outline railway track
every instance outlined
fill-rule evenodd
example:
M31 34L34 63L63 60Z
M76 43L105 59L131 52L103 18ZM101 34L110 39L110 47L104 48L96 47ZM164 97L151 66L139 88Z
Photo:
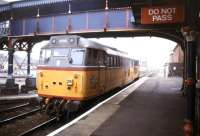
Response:
M117 93L121 91L121 89L117 89L107 94L102 97L100 97L94 101L89 104L84 110L80 111L80 113L76 113L78 114L74 116L65 121L57 121L56 118L54 118L50 120L30 129L25 132L20 134L19 136L44 136L49 134L49 133L54 131L68 124L70 125L75 121L80 119L78 118L82 118L82 116L88 113L91 109L97 105L98 105L103 102L117 94ZM127 86L129 86L128 84Z
M86 112L88 110L99 103L100 102L107 98L113 94L114 94L118 91L114 90L116 91L113 91L113 93L108 94L103 97L104 98L99 98L98 100L91 102L91 103L88 107L76 114L72 116L68 119L67 120L63 120L57 121L57 119L58 118L54 117L45 121L41 122L40 123L36 125L32 124L26 124L29 125L29 129L24 129L26 130L21 132L16 135L18 136L43 136L48 134L68 123L74 119L80 116ZM20 120L20 117L19 118ZM18 128L19 130L19 127Z
M56 119L56 118L49 119L49 117L44 114L42 114L40 108L35 108L30 111L26 112L23 112L22 114L8 118L4 120L0 121L0 135L18 136L21 135L31 135L34 131L39 130L45 126L49 125L47 124L51 124L55 123Z
M30 129L20 134L19 136L28 136L33 135L33 133L40 130L41 129L42 129L47 126L52 124L56 123L57 119L56 117L53 118L48 120Z
M0 122L0 133L3 132L2 134L4 135L15 136L30 136L32 135L37 136L41 136L48 135L49 133L54 131L63 126L68 125L70 125L69 126L73 124L74 120L80 120L84 114L88 114L86 113L91 111L89 110L98 105L100 105L112 97L117 94L121 91L121 89L117 89L113 91L112 92L112 93L106 95L92 102L91 103L91 104L79 113L78 113L69 119L64 121L57 121L56 117L54 117L50 119L43 114L42 114L39 112L35 114L31 115L33 113L27 113L23 113L20 118L20 116L12 120L17 120L13 124L9 123L8 128L7 125L3 125L4 127L1 131L1 125L3 124L7 124L7 123ZM123 88L127 89L126 88L131 85L127 85L127 86ZM18 132L14 132L15 129L19 131ZM38 108L35 112L39 111L39 109ZM10 130L14 130L13 131L12 133ZM7 130L4 130L5 127ZM32 116L27 116L30 115ZM7 121L10 122L9 120Z
M10 117L0 121L0 126L4 125L4 124L8 123L17 119L23 118L30 115L35 113L39 111L40 109L41 108L37 108L30 111L26 112L25 112L21 114L14 116Z
M28 106L30 104L28 103L25 103L11 107L1 110L0 109L0 113L6 112L10 112L10 111L24 107Z
M1 100L4 96L1 96L0 98L0 111L3 109L10 107L12 107L24 104L29 103L29 100ZM6 96L5 97L6 99Z

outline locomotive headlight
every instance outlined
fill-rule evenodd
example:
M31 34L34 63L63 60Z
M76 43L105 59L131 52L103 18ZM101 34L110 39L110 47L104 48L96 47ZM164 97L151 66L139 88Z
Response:
M72 45L75 41L75 39L73 38L69 38L69 41Z
M67 80L67 86L72 86L73 84L73 80Z
M52 39L51 43L52 41L52 44L56 44L56 39Z

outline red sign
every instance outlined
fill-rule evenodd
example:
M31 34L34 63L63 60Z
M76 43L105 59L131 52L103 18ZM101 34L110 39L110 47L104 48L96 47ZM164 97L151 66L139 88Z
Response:
M166 6L164 7L146 7L142 8L141 13L141 24L157 24L174 23L183 23L185 18L184 6L172 6L166 7Z

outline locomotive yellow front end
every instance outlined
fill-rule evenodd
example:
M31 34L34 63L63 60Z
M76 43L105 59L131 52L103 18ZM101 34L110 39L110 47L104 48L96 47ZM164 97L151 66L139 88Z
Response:
M69 100L73 99L74 100L82 100L84 97L83 88L83 84L82 84L84 76L84 72L83 71L79 71L74 69L70 69L66 68L67 69L61 68L52 68L38 67L37 79L38 83L37 87L38 89L38 93L40 96L47 97L53 97L64 98Z

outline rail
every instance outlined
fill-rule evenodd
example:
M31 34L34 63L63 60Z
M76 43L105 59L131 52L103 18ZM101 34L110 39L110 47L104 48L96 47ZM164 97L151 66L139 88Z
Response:
M10 118L8 118L4 120L0 121L0 126L4 124L8 123L17 119L23 118L27 116L35 113L39 111L40 109L41 108L37 108L28 112L23 113L16 116L14 116Z
M19 136L29 136L33 134L34 132L39 130L43 128L48 125L55 123L57 120L57 118L55 117L47 121L42 123L42 124L37 125L37 126L30 129L20 134Z
M26 103L12 107L6 109L0 110L0 113L6 112L20 108L25 107L29 105L29 103Z

